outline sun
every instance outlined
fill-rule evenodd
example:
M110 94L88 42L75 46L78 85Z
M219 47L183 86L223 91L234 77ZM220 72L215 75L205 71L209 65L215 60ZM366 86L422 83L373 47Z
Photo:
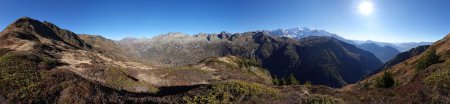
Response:
M370 15L372 12L374 8L373 9L373 4L371 2L367 1L364 1L360 3L359 6L359 10L362 14L366 15Z

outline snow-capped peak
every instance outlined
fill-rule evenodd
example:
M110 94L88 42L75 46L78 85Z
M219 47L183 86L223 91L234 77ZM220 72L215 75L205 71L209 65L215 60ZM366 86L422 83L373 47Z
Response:
M287 37L297 39L299 39L312 36L328 36L338 38L342 38L332 33L330 33L326 31L322 30L314 29L307 27L300 28L296 27L294 28L283 29L279 29L271 31L270 30L270 34L277 36L283 37Z

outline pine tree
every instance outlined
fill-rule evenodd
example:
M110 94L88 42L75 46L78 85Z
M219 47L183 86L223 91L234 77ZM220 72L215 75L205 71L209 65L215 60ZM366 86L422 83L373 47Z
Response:
M375 86L379 88L386 88L393 87L395 85L395 81L392 74L388 72L385 71L383 75L382 76L375 79Z
M290 74L289 78L288 76L287 84L290 85L299 85L299 82L294 75L295 74Z
M273 79L272 78L272 83L275 85L280 85L280 83L277 77L275 75Z
M384 89L385 88L393 87L395 83L395 81L392 74L388 72L384 72L383 77L382 76L384 83L383 81L384 85Z
M279 81L279 85L282 86L282 85L286 85L287 83L285 79L286 78L281 78Z
M311 86L312 85L311 81L307 81L303 84L306 86Z

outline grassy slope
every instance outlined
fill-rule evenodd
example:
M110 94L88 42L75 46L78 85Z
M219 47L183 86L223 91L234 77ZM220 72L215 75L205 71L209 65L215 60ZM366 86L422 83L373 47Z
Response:
M291 93L296 92L301 95L295 96L290 96L280 93L281 89L266 83L260 84L252 82L252 80L243 81L237 80L228 80L215 82L205 85L162 87L159 92L132 93L134 92L125 91L132 86L142 84L127 77L127 72L119 68L111 68L105 72L109 77L104 85L99 82L95 82L84 79L69 70L54 68L62 64L57 61L47 61L52 59L31 53L17 53L13 52L0 56L0 70L2 75L0 78L1 96L11 103L103 103L165 103L210 102L237 102L260 103L289 101L302 102L341 102L341 100L330 96L317 94L306 95L300 90L287 91ZM233 64L235 69L230 70L240 70L246 72L250 75L256 75L256 78L260 78L251 70L246 68L253 65L242 60L241 64ZM223 64L217 65L212 65L216 67L231 66ZM296 97L302 98L295 101ZM213 61L208 61L211 63L217 63ZM177 69L176 71L185 69Z

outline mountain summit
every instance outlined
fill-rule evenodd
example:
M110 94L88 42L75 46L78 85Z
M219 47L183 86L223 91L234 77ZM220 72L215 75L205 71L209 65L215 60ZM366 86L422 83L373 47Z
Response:
M8 26L7 26L5 30L3 30L1 35L2 39L7 39L3 42L6 42L13 43L15 39L9 40L6 38L15 38L44 43L51 44L55 44L66 45L75 48L90 48L90 46L86 44L74 33L70 31L66 30L60 28L55 25L48 22L41 22L37 20L32 19L28 17L22 17L14 22Z
M313 29L311 28L305 27L301 28L295 27L297 28L281 29L280 29L269 31L269 33L275 36L282 37L287 37L295 39L300 39L313 36L326 36L333 37L342 41L346 41L347 40L335 34L328 32L324 30Z

